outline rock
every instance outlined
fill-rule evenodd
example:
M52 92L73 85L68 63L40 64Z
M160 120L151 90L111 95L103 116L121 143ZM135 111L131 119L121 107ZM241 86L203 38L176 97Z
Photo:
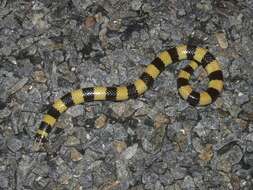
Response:
M187 175L187 177L186 175L183 181L182 188L189 189L196 189L194 180L191 176Z
M70 181L71 177L71 176L66 175L62 174L64 175L60 176L59 180L60 184L64 185L68 185Z
M95 127L97 128L101 128L106 127L107 122L107 118L106 115L103 114L99 116L95 121Z
M199 157L201 160L206 161L210 161L212 159L213 155L213 151L212 144L207 144L201 152L200 151Z
M80 161L82 159L82 155L79 153L81 152L79 152L74 148L73 147L70 151L70 156L72 161Z
M91 16L89 16L85 18L84 23L84 27L88 29L91 29L95 26L96 22L96 21L95 17Z
M166 125L170 123L170 118L169 117L165 115L160 113L161 114L157 114L157 116L155 118L154 124L155 128L165 127Z
M75 106L74 106L68 109L66 113L71 116L75 118L75 117L82 116L84 112L84 108L83 105L77 105Z
M127 144L125 142L121 141L114 141L113 144L115 148L118 153L122 153L127 147Z
M218 169L219 169L225 172L230 172L232 165L239 163L242 158L243 155L242 150L238 145L234 145L227 151L222 154L221 155L218 159L218 166L217 164Z
M125 160L129 160L130 159L136 154L138 146L138 144L135 144L129 147L121 153L121 157L125 159Z
M242 110L242 111L239 115L239 117L245 120L248 120L253 121L253 105L252 101L249 102L243 105Z
M67 146L74 146L80 144L80 140L74 136L69 136L66 141L65 144Z
M237 97L236 98L236 103L237 105L241 105L249 101L249 96L248 95L241 92L239 92Z
M44 83L48 80L47 79L44 72L41 70L39 71L35 71L33 75L33 77L36 82Z
M127 169L127 166L125 162L121 160L117 160L116 162L117 174L117 178L121 180L127 179L129 177L129 173Z
M138 11L141 7L143 2L141 1L143 0L132 0L130 4L131 4L131 7L134 11Z
M180 16L185 16L186 14L186 13L185 9L179 9L177 13L179 17Z
M0 119L6 118L7 117L11 114L11 110L7 107L5 107L2 111L1 109L0 115Z
M24 88L24 86L28 81L29 79L26 77L24 77L24 78L20 80L13 86L8 90L8 94L12 95L13 94L20 90L23 86Z
M9 182L7 175L6 177L6 174L2 173L1 173L0 174L0 187L2 188L6 188L7 190Z
M154 189L154 186L156 182L157 181L159 176L157 174L149 172L145 172L147 173L143 173L142 179L142 183L144 184L146 189Z
M219 32L215 34L216 37L219 44L222 49L227 49L228 47L228 42L226 38L226 34L222 32Z
M182 179L186 176L187 172L188 171L184 168L177 166L173 167L175 168L171 168L171 172L175 180L176 179L177 180Z
M116 116L117 115L118 117L122 117L123 115L127 110L127 108L126 103L122 102L123 103L113 103L111 106L112 109Z
M7 146L11 151L16 153L18 150L22 148L22 141L19 140L15 138L10 138L7 142Z
M87 7L91 6L95 1L93 0L72 0L73 3L77 10L81 11L79 12L85 11Z
M46 16L40 13L36 14L34 14L32 20L33 25L34 25L40 30L44 30L49 28L47 27L49 27L47 22L43 19L43 18Z

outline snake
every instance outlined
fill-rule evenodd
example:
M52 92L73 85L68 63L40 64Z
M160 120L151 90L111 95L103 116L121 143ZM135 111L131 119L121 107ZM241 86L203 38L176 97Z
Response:
M35 142L42 144L48 142L48 137L59 117L63 113L70 107L81 104L85 102L100 101L122 101L130 99L135 99L144 94L147 90L151 88L155 80L165 69L170 64L179 62L183 60L189 60L189 64L179 71L177 82L177 87L180 97L188 102L192 106L206 106L214 102L220 95L223 89L224 84L223 75L219 61L205 48L192 45L178 45L159 53L155 59L145 67L144 71L138 79L127 85L120 85L107 87L105 86L97 86L77 89L69 92L60 98L56 100L50 105L39 126L35 134ZM206 89L199 92L193 89L193 88L189 81L194 72L199 66L203 67L207 73L209 81Z

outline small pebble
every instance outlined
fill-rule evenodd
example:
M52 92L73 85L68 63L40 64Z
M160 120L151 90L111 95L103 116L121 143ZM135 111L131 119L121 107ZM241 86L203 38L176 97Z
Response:
M63 175L61 176L60 176L59 180L60 184L64 185L68 185L70 181L71 177L67 175Z
M11 114L11 110L7 107L4 108L4 109L0 111L0 119L6 118L7 117Z
M170 118L167 116L163 114L160 113L156 115L154 123L155 128L158 128L163 127L169 124L170 122Z
M112 109L115 115L119 116L117 117L122 117L122 116L126 111L127 108L126 103L122 102L123 103L113 103L111 106Z
M67 110L67 114L75 118L76 117L83 115L84 111L83 105L78 105L74 106L70 108Z
M194 180L191 176L187 175L187 177L186 175L183 181L182 187L185 189L190 189L188 190L192 189L196 189L195 185L195 181Z
M82 158L82 154L81 156L80 152L78 152L75 148L71 148L70 155L72 161L80 161Z
M7 146L12 152L16 152L20 149L21 149L23 145L21 144L23 144L22 141L19 140L15 138L10 138L7 142Z
M23 86L27 83L29 79L26 77L23 78L17 82L14 86L10 87L12 88L8 90L9 94L11 95L15 93L21 89L23 87L25 87Z
M69 136L66 141L65 144L67 146L74 146L80 144L80 140L74 136Z
M127 163L123 160L117 160L116 162L117 174L117 178L123 180L128 178L129 176L129 171L127 169Z
M114 141L113 144L115 148L118 153L122 153L127 147L127 144L123 141Z
M103 114L99 116L95 121L95 127L97 128L101 128L105 127L107 123L107 119L106 115Z
M222 49L227 49L228 47L228 42L226 36L226 34L222 32L219 32L215 34L217 40L219 44Z
M185 9L179 9L178 11L178 15L181 16L185 16L186 14L186 13Z
M135 144L129 147L121 153L122 158L126 159L127 160L131 159L136 153L137 152L138 144Z
M212 144L207 144L201 152L200 151L199 157L201 160L206 161L210 161L212 159L213 155L213 148Z
M43 20L44 15L40 13L36 14L34 14L32 20L33 25L35 25L38 29L43 30L48 28L49 27L47 23L48 22L45 22L44 18Z
M1 173L0 174L0 187L4 189L4 188L7 189L8 189L9 180L8 177Z
M42 71L35 71L33 75L34 80L37 82L44 83L48 80L47 79L44 72Z
M84 24L85 28L90 29L94 28L95 24L96 24L96 20L95 17L91 16L89 16L85 18Z
M132 0L131 3L131 8L136 11L140 9L142 5L142 0Z

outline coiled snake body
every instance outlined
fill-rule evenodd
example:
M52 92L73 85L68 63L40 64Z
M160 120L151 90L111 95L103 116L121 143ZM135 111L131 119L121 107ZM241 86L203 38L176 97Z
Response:
M121 101L136 98L141 95L152 86L153 82L166 67L171 64L183 60L192 60L189 64L178 73L177 86L180 96L192 106L204 106L210 104L216 100L223 88L223 75L219 63L211 53L206 49L199 47L188 45L180 45L162 52L148 65L142 75L130 85L124 86L118 86L108 87L100 86L78 89L68 93L53 103L48 110L43 119L35 136L35 141L38 143L43 143L47 142L48 136L57 120L62 113L66 111L69 107L80 104L85 102L109 100L110 101ZM194 91L189 83L189 80L194 71L198 66L202 66L207 72L209 80L208 87L205 91L199 92Z

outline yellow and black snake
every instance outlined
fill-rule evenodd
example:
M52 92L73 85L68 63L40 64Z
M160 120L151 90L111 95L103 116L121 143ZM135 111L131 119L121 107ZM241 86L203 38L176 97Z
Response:
M189 64L178 73L177 86L180 96L192 106L205 106L215 101L219 95L223 88L223 75L219 63L211 53L207 49L190 45L180 45L162 52L148 65L142 75L136 80L133 83L126 86L118 86L108 87L100 86L78 89L68 93L53 103L48 110L43 119L36 133L35 138L36 142L41 143L47 142L48 136L57 120L62 113L66 111L69 107L80 104L85 102L109 100L110 101L121 101L136 98L141 95L152 86L153 82L164 69L167 66L173 63L183 60L192 60ZM209 80L207 91L198 92L194 91L189 83L189 80L194 71L198 66L202 66L208 74Z

